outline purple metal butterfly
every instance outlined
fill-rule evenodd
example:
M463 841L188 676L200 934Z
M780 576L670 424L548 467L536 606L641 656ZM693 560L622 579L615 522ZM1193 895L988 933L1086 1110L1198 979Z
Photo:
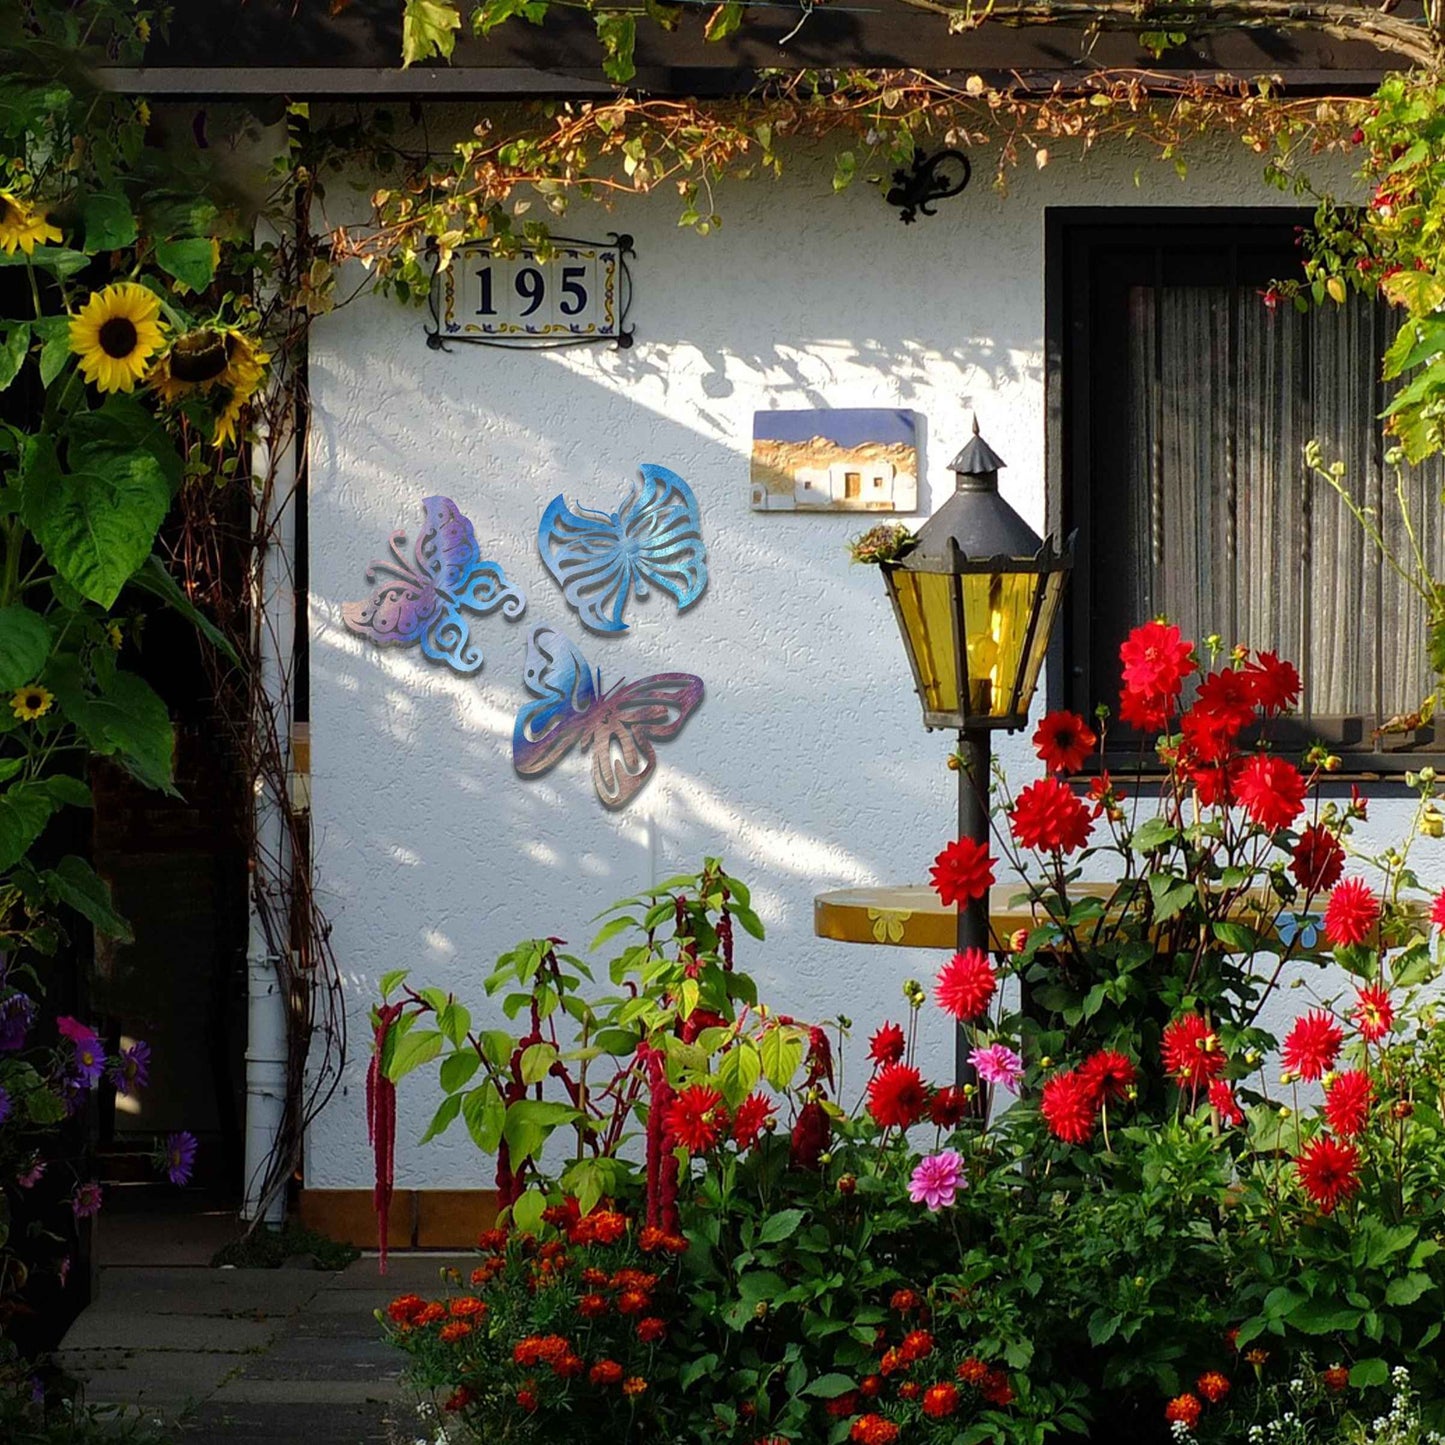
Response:
M611 810L625 807L645 784L655 768L654 744L674 738L703 699L703 680L686 673L661 673L630 683L620 681L604 694L599 676L568 637L549 627L538 627L529 638L524 681L537 700L525 704L517 713L513 741L514 767L518 773L533 777L550 769L575 746L591 752L593 781L600 801Z
M389 540L390 559L373 560L366 573L368 583L380 583L368 602L343 604L342 615L348 628L382 646L420 644L423 655L463 674L476 673L483 665L482 651L472 643L464 610L485 615L501 608L504 618L515 619L525 610L525 595L508 581L498 563L482 560L472 524L451 499L438 496L424 499L425 524L415 542L411 564L404 555L406 531L394 531Z

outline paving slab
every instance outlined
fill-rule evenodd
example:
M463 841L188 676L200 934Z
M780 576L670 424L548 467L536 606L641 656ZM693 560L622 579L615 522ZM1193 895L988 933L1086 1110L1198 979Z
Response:
M260 1355L247 1360L238 1378L246 1380L341 1381L365 1382L399 1376L405 1360L401 1352L376 1338L303 1338L291 1336Z
M362 1445L399 1440L411 1441L416 1433L409 1423L393 1430L386 1409L373 1402L330 1401L314 1404L275 1401L208 1403L186 1418L173 1438L181 1445L209 1445L212 1441L233 1445L278 1445L282 1442L304 1441L308 1445Z
M98 1350L68 1352L59 1359L63 1367L84 1382L86 1398L99 1402L163 1406L172 1414L175 1407L202 1400L215 1392L238 1367L238 1356L211 1352Z
M126 1312L94 1312L87 1310L80 1315L62 1340L62 1350L69 1351L118 1346L143 1351L165 1351L169 1350L241 1353L262 1350L276 1338L283 1326L285 1317L261 1320L209 1315L198 1317L182 1314Z
M475 1254L443 1255L431 1253L391 1254L386 1275L379 1274L377 1257L363 1256L333 1278L330 1288L373 1291L386 1288L394 1295L414 1290L419 1293L442 1288L442 1270L451 1268L461 1271L464 1279L476 1265L481 1257Z
M260 1270L219 1270L204 1268L105 1267L101 1270L92 1311L99 1313L119 1312L216 1315L244 1313L288 1314L310 1300L336 1276L318 1271Z
M227 1381L206 1403L218 1406L229 1404L263 1404L267 1403L353 1405L367 1404L380 1405L406 1400L406 1393L396 1379L375 1379L365 1382L340 1380L257 1380L236 1379ZM285 1438L289 1441L305 1441L305 1433L298 1430Z

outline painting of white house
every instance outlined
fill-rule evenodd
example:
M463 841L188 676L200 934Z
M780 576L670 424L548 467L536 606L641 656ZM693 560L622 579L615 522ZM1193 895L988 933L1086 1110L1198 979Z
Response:
M918 504L918 456L916 418L912 411L868 408L755 411L750 476L751 504L754 510L875 512L914 512Z

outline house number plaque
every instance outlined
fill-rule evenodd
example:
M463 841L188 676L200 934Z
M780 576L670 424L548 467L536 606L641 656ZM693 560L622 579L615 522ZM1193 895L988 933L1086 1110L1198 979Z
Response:
M631 235L612 235L602 242L555 236L545 248L525 247L504 255L485 242L456 249L447 268L436 267L433 274L428 345L445 351L451 342L533 349L610 342L621 349L632 345L632 331L626 324L631 298L631 275L627 260L634 255Z

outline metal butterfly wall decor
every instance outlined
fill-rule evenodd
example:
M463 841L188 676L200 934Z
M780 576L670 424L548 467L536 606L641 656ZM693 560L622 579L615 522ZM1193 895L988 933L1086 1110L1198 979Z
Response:
M646 598L650 586L669 593L683 611L699 598L707 585L706 549L702 540L698 504L689 485L666 467L646 463L640 467L641 485L636 483L618 511L607 513L582 508L570 509L562 495L555 497L545 510L539 528L539 548L544 563L584 625L594 632L615 634L630 630L622 615L630 597Z
M425 524L417 536L410 562L403 552L407 538L406 530L394 531L389 540L390 558L372 561L366 573L367 583L377 585L369 601L343 604L342 615L348 628L381 646L420 645L423 655L462 674L476 673L483 665L482 650L472 642L466 612L485 615L500 609L507 619L519 618L525 607L525 595L507 580L499 563L482 560L473 525L450 498L435 496L424 499Z
M604 693L600 676L566 635L546 626L535 628L529 639L523 680L536 699L523 705L516 717L513 739L514 769L520 774L531 777L548 771L575 746L591 755L593 782L600 800L608 809L623 809L649 780L655 768L654 744L674 738L701 702L705 686L699 676L683 673L660 673L632 683L620 680Z

